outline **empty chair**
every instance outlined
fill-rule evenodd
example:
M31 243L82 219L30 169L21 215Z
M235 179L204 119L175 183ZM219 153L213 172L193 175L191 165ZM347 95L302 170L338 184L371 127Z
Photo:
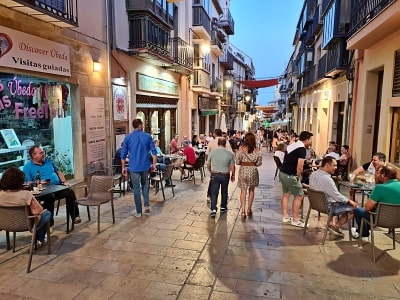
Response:
M29 273L31 266L33 251L36 244L37 224L38 226L39 218L40 217L31 215L30 208L29 206L20 206L8 207L0 206L0 230L5 230L6 234L7 250L11 249L10 242L9 232L13 232L13 252L15 252L16 242L16 232L30 231L32 235L27 268L27 273ZM48 254L52 253L51 252L50 233L50 222L47 222L46 226L47 230L47 238Z
M377 209L375 213L370 213L370 219L368 220L363 217L361 221L360 236L362 236L363 231L365 222L370 225L371 237L370 241L372 250L372 258L374 262L376 262L374 242L374 227L389 228L389 231L392 235L393 245L393 249L395 249L396 240L395 239L395 228L400 228L400 205L396 204L392 204L378 203ZM358 242L360 247L361 245L362 241L361 237Z
M100 232L100 206L111 201L111 205L113 224L115 224L114 208L113 201L113 190L114 176L92 176L90 186L84 186L85 190L85 197L80 199L76 200L79 205L87 206L88 219L91 220L90 215L89 206L97 206L97 214L98 232Z
M282 162L281 162L279 157L275 156L273 156L274 162L275 160L276 168L275 174L274 176L274 180L276 179L278 172L279 171L281 166L282 166Z
M307 227L311 210L315 210L319 213L327 214L328 216L325 228L322 244L326 243L325 242L330 222L333 216L336 216L344 212L338 213L333 213L333 207L335 203L332 204L330 210L328 210L325 193L321 191L317 191L310 188L308 188L307 193L308 191L309 207L306 218L305 223L303 234L305 234ZM350 241L352 240L351 229L351 219L352 218L348 217L348 223L349 237Z
M157 193L160 185L161 187L164 201L166 200L165 195L165 191L163 181L169 181L171 184L172 191L173 195L173 197L175 196L173 184L172 179L172 174L174 169L174 165L167 165L164 171L158 171L156 172L156 176L150 177L149 175L149 189L150 187L150 181L155 181L156 191Z

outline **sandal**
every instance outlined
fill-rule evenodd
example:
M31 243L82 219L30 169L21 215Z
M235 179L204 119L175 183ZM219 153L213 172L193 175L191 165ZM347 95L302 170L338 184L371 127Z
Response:
M241 216L244 220L246 218L246 214L247 213L243 212L242 211Z
M247 215L250 216L252 216L253 213L251 208L250 207L247 211Z

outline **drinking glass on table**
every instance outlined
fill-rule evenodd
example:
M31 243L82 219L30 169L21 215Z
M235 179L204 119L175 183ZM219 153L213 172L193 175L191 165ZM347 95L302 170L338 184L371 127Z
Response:
M349 177L349 181L352 182L354 181L355 177L354 173L351 173L347 176Z

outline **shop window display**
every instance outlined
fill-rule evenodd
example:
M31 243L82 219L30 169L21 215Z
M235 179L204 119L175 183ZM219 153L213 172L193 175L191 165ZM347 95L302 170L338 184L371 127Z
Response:
M22 167L29 158L28 151L32 145L38 145L43 147L48 157L54 160L68 180L74 177L72 134L71 108L70 85L65 83L51 81L46 79L16 74L0 73L0 173L10 166Z

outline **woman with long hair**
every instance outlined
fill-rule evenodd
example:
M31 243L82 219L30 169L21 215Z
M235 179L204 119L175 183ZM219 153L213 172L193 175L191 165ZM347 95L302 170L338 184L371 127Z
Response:
M259 175L257 167L262 164L262 160L261 151L257 147L256 138L255 134L251 133L246 133L243 144L237 152L236 157L236 164L240 165L238 180L238 187L241 188L241 193L240 197L241 205L241 214L242 218L246 218L246 204L247 190L248 192L248 198L247 215L252 217L252 206L254 198L254 193L255 187L259 186Z

